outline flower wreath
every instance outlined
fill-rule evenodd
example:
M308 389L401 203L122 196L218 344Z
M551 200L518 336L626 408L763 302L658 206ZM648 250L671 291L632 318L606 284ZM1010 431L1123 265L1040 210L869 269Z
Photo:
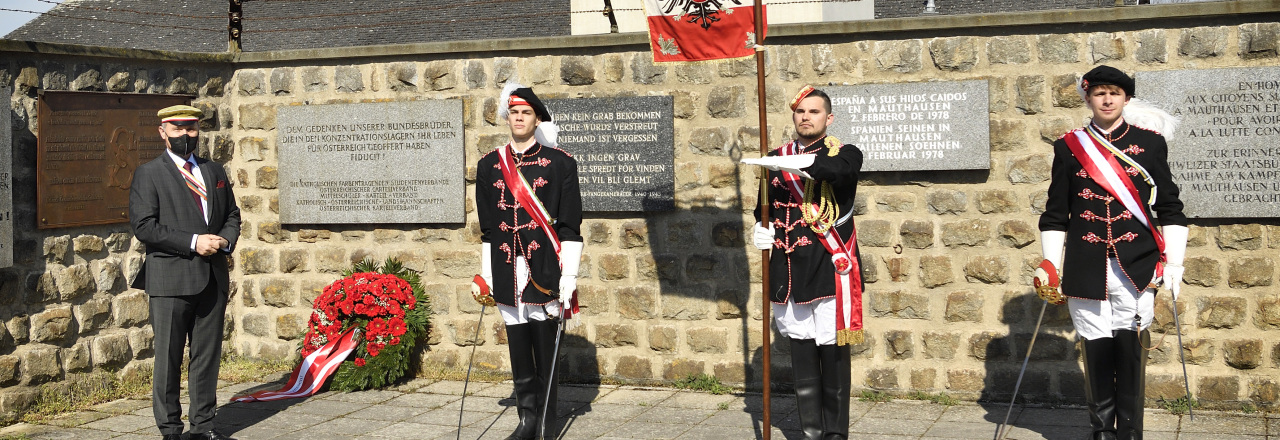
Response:
M331 388L340 391L354 391L383 387L395 382L409 370L413 349L426 335L430 312L429 300L425 295L417 272L406 268L395 259L389 259L380 266L367 259L343 273L343 277L325 288L322 294L313 301L314 306L300 350L304 358L350 329L357 328L356 347L351 357L340 365L334 375Z

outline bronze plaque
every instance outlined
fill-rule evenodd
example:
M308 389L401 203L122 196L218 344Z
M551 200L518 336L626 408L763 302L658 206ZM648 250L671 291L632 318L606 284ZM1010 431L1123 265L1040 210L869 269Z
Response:
M191 102L191 96L53 91L40 93L38 110L37 195L37 227L41 229L128 222L129 191L134 171L138 165L153 159L164 151L165 145L158 132L159 120L155 113L162 108Z

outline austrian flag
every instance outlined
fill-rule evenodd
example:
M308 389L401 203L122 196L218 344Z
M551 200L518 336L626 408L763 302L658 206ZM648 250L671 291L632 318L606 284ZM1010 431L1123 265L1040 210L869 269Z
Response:
M651 45L655 62L697 61L745 57L753 55L756 42L753 6L757 0L644 0Z

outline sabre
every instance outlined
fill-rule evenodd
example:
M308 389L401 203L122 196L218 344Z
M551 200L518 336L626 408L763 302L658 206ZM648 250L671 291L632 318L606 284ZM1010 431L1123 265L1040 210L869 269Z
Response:
M1173 317L1175 321L1175 330L1177 335L1180 359L1184 377L1184 385L1186 392L1186 396L1188 407L1188 415L1190 420L1194 421L1194 417L1192 407L1192 399L1189 387L1189 380L1186 367L1184 346L1183 346L1178 315L1176 297L1172 299L1173 303Z
M553 355L546 392L544 396L544 404L542 412L542 416L539 426L539 439L545 439L545 433L547 426L547 411L550 401L552 388L556 386L556 378L555 373L558 360L558 353L560 348L561 338L564 332L565 323L565 319L561 318L558 323Z
M478 340L481 331L484 314L488 306L496 304L490 293L489 287L481 275L476 275L473 280L472 290L473 296L482 306L476 328L475 334ZM468 365L467 372L464 381L464 387L460 404L457 434L456 438L460 440L461 431L466 398L470 375L474 361L474 355L476 348L479 344L473 341L473 346Z
M1028 365L1029 359L1041 325L1045 311L1049 302L1044 300L1037 321L1036 326L1031 339L1018 376L1010 405L1003 423L998 425L995 435L994 440L1003 440L1008 432L1004 428L1008 426L1009 421L1023 377Z

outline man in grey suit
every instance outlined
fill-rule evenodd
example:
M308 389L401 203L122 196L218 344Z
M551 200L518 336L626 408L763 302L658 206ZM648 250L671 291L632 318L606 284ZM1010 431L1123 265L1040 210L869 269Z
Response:
M227 439L213 429L216 404L216 389L229 284L227 255L233 250L240 231L240 214L225 169L219 164L193 155L198 145L200 109L180 104L160 110L159 133L169 147L155 159L138 167L131 182L129 213L134 234L146 247L145 262L132 287L145 289L150 299L150 317L154 332L153 413L164 440L180 440L183 430L179 394L180 367L186 342L190 340L189 382L191 435L193 439Z

